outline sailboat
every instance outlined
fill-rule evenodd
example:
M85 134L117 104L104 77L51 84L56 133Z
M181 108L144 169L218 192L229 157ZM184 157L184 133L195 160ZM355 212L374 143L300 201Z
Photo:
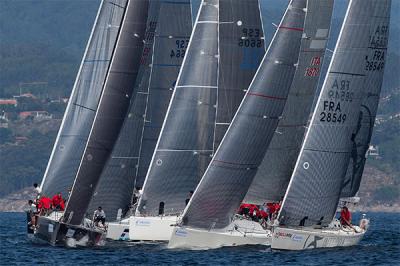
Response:
M128 107L137 75L137 70L142 52L148 7L148 1L134 0L113 2L105 0L101 3L82 63L72 92L72 96L67 108L42 184L43 193L47 193L60 185L57 181L63 173L60 168L68 171L67 176L76 175L61 184L72 187L64 213L53 212L48 216L39 216L34 234L37 238L54 245L60 244L69 246L84 245L95 245L100 244L104 234L103 230L96 227L82 225L87 208L105 163L113 147L118 135ZM70 156L76 160L69 161L61 160L65 156ZM54 170L52 174L53 178L49 178L50 169ZM93 105L91 97L97 95Z
M185 53L192 29L191 11L190 2L183 0L166 1L152 0L150 2L145 41L137 82L135 86L136 96L132 100L118 139L114 147L112 154L108 160L90 204L89 210L94 210L101 205L107 216L107 238L114 240L129 240L129 217L134 207L132 200L134 188L141 188L155 147L179 71Z
M339 222L334 218L353 150L354 141L364 119L361 115L367 106L376 110L381 86L388 38L391 0L352 0L349 4L336 47L304 141L278 216L279 225L273 228L272 249L297 250L356 245L363 237L367 229L369 221L363 217L360 221L360 225L341 226ZM370 134L365 137L369 143Z
M257 68L264 51L259 5L258 1L230 1L207 0L202 1L187 50L161 132L146 178L141 196L135 216L131 216L129 232L130 240L147 240L168 241L173 229L171 225L176 223L190 197L190 192L194 190L212 157L230 122Z
M318 3L330 7L327 1L315 1L291 0L272 40L265 56L221 144L197 188L184 213L180 224L175 228L169 243L168 247L173 248L207 249L225 246L248 245L252 244L271 245L271 231L256 222L235 216L237 210L252 182L268 148L284 109L293 79L300 80L311 62L299 58L300 48L303 56L305 51L320 53L325 47L326 35L317 34L320 25L326 27L326 23L318 24Z

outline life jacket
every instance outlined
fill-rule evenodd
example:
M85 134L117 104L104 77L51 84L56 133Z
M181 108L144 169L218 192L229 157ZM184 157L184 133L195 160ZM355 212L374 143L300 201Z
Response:
M267 218L268 217L268 213L263 210L260 210L260 216L263 218Z
M351 221L351 215L350 211L346 210L342 210L340 214L341 216L341 220L342 224L347 222L343 221L345 220L350 223Z
M62 200L62 197L58 195L54 195L52 199L52 203L55 208L58 204L59 206Z
M42 197L39 202L40 204L41 202L41 207L39 208L43 209L41 208L46 209L50 209L51 207L51 199L47 197Z

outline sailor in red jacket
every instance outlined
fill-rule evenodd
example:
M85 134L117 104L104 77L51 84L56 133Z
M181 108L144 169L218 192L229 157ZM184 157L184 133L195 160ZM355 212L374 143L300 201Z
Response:
M52 204L54 209L59 211L63 211L65 207L65 204L61 194L61 192L59 192L59 193L53 196L52 200Z
M51 204L52 202L50 198L43 196L42 196L39 201L39 203L38 205L40 209L40 213L41 215L45 214L49 213L48 212L51 208Z
M351 228L351 214L347 207L345 206L344 206L341 211L340 215L340 219L341 225L346 226L350 226Z

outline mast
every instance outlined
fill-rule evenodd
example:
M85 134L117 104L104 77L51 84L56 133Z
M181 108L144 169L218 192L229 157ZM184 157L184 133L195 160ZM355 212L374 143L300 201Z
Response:
M194 190L212 157L217 146L231 120L240 101L255 72L263 50L261 23L259 16L258 1L228 1L208 0L202 2L191 38L156 148L144 185L142 197L140 201L138 210L141 214L152 215L158 215L160 202L164 203L164 214L169 215L181 213L185 206L185 202L190 191ZM245 36L244 29L252 29L252 34L256 28L259 35Z
M303 35L304 20L306 15L306 0L292 0L289 4L287 9L272 40L265 56L242 102L212 161L206 171L183 215L183 225L202 229L219 228L224 228L231 222L231 218L243 199L253 179L272 138L285 105L290 86L295 74L301 42Z
M115 219L119 208L126 212L131 202L132 193L135 186L141 187L151 159L172 93L183 58L192 28L190 2L183 0L177 0L165 2L157 0L150 2L146 36L139 74L135 87L136 94L130 105L120 134L98 184L88 210L94 210L100 205L106 213L109 220ZM182 55L177 55L179 51Z
M349 5L329 68L319 98L298 159L287 190L278 218L281 224L295 226L302 225L309 226L317 224L326 225L330 223L335 214L353 145L352 139L360 120L359 114L363 97L367 84L374 81L375 75L369 76L366 67L366 61L370 61L371 50L378 50L373 42L381 37L381 26L387 26L390 8L390 1L370 0L352 0Z
M317 86L321 71L326 45L328 39L332 12L333 10L333 0L309 0L307 4L307 12L304 29L304 35L307 37L302 39L300 50L298 67L289 92L282 116L266 153L254 179L243 202L263 205L267 200L278 201L282 200L285 193L299 153L304 136Z
M119 134L133 91L134 84L137 76L140 60L142 54L148 9L148 1L136 0L130 0L125 8L124 17L118 36L117 43L112 56L112 60L107 75L100 101L84 152L65 211L64 218L64 222L77 225L81 223L86 211L104 166L110 154Z
M119 26L123 17L123 7L126 3L126 0L114 1L114 4L106 0L101 2L91 34L78 72L64 116L41 184L42 194L50 196L60 192L67 196L68 189L72 186L76 172L79 166L80 160L84 150L86 140L90 131L90 126L93 121L103 87L103 83L105 79L117 38Z

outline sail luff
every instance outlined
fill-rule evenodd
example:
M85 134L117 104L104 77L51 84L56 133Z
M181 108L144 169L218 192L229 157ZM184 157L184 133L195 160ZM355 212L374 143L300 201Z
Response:
M138 66L142 52L148 9L148 1L130 0L125 9L123 22L120 29L116 46L114 50L111 62L100 101L84 152L74 183L74 185L65 210L64 221L73 224L80 224L84 216L102 171L107 160L117 139L133 92L133 88L138 72Z
M371 1L351 0L338 39L330 66L315 108L310 125L308 130L281 208L279 215L280 224L295 226L302 225L308 226L317 224L326 225L330 223L335 213L341 190L344 176L346 172L352 147L351 139L359 120L359 112L364 88L369 81L364 62L368 53L371 49L370 44L371 33L375 30L375 18L387 15L387 1Z
M245 195L271 139L283 109L287 94L296 69L297 58L302 36L306 7L306 1L299 1L293 0L289 4L265 56L252 81L221 143L184 212L182 221L184 226L206 229L215 228L223 228L229 224L232 216Z

